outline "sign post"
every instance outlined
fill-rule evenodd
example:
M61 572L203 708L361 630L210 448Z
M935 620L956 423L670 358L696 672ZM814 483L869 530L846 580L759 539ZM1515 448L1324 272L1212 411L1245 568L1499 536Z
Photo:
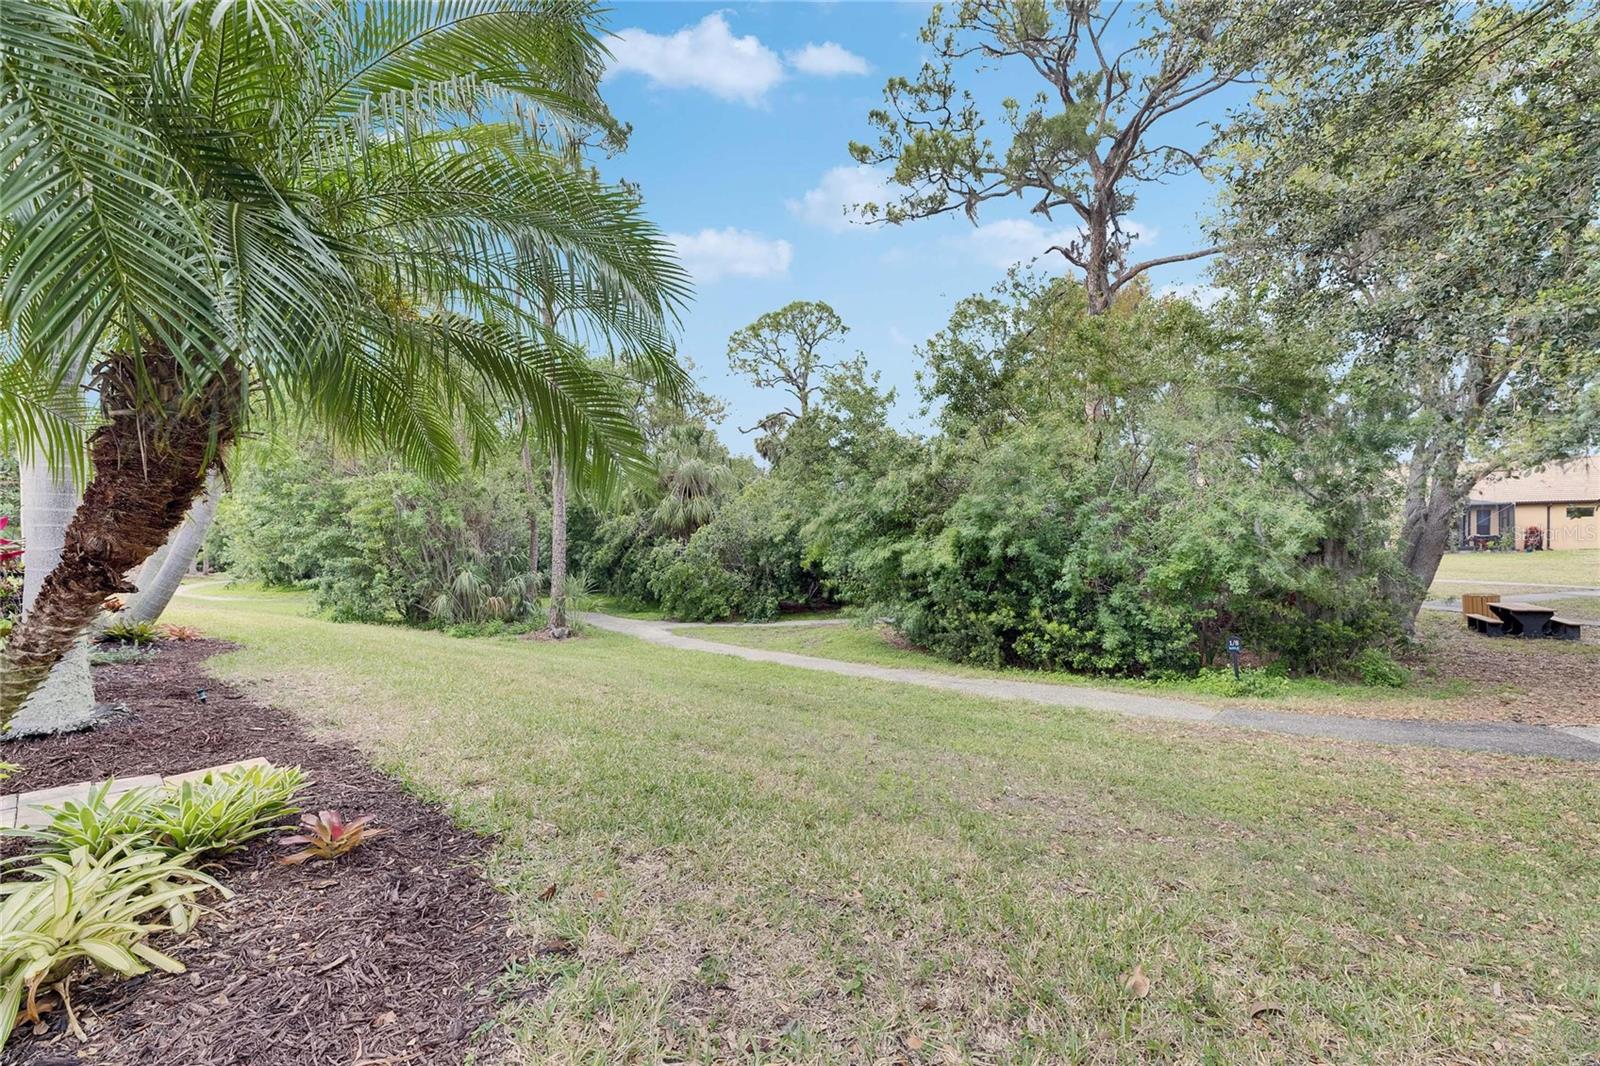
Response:
M1237 681L1240 677L1240 657L1242 650L1242 640L1235 636L1228 636L1226 644L1226 648L1232 667L1234 676Z

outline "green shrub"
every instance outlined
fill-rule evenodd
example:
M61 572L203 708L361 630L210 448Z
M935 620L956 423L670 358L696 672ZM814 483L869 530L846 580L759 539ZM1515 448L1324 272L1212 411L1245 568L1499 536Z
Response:
M299 813L293 799L305 785L305 774L297 767L282 768L258 765L240 768L182 783L177 789L165 788L145 815L145 823L155 843L170 850L209 856L226 854L273 830L281 819Z
M39 856L64 857L79 850L96 857L107 855L117 848L125 846L156 847L145 819L156 790L137 789L113 797L108 793L115 782L108 781L91 790L84 802L70 801L53 810L51 822L39 827L24 827L7 831L3 835L23 837L33 842L31 852L12 861L30 861Z
M776 614L776 605L769 612L752 600L748 577L724 567L711 552L670 541L657 547L651 554L649 586L655 597L669 616L683 621L722 621L738 615L751 620L764 620Z
M135 621L123 619L114 619L101 630L98 639L104 643L116 643L136 647L144 647L154 643L162 636L155 622L147 621Z
M317 608L335 621L401 622L416 625L528 620L536 614L538 595L529 582L528 497L514 450L488 457L488 465L448 481L429 479L382 462L353 463L314 439L277 444L266 462L242 463L235 485L219 510L208 545L217 543L217 557L228 557L235 575L275 586L309 587Z
M796 499L782 478L771 476L750 483L685 543L670 540L655 547L647 561L649 591L671 617L693 621L721 621L735 616L752 622L775 619L784 605L813 604L821 595L821 581L815 568L807 563Z
M1181 683L1185 689L1222 697L1235 698L1241 697L1268 698L1282 696L1289 690L1290 684L1288 678L1273 672L1261 669L1243 669L1236 680L1230 668L1206 668L1192 678L1183 679Z
M1364 683L1371 686L1398 688L1404 687L1410 680L1409 672L1392 658L1389 653L1381 648L1373 647L1359 652L1351 661L1351 667Z
M518 621L509 621L496 620L484 622L466 622L450 624L442 627L444 633L455 638L487 638L518 635L536 631L544 627L546 622L542 608L534 618Z

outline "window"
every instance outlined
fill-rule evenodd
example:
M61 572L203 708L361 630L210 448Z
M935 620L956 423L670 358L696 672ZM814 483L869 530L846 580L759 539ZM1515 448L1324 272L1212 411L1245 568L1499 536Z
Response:
M1491 510L1486 507L1475 508L1475 534L1481 536L1487 536L1491 533L1490 522Z
M1593 517L1596 512L1596 506L1568 506L1566 509L1566 515L1568 519L1577 519Z

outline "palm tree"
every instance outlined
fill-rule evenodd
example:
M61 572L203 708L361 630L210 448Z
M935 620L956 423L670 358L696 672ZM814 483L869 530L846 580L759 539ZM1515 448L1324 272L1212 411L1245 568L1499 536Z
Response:
M170 536L241 431L287 414L319 420L340 443L390 449L423 471L448 476L505 431L503 412L525 408L574 480L609 483L648 466L627 399L611 374L590 364L571 336L602 338L633 375L674 391L683 380L667 335L688 283L632 194L565 165L538 142L539 129L612 125L597 92L605 58L587 2L506 0L433 4L301 3L81 4L63 0L10 0L0 5L0 126L8 130L0 172L0 322L56 386L91 377L101 412L88 444L92 479L64 537L64 553L0 658L0 728L8 721L126 577ZM526 310L525 293L552 294L570 323L563 336Z
M713 518L722 503L740 489L738 476L726 460L726 452L705 439L705 435L691 427L675 427L663 443L658 460L660 497L651 514L652 523L657 530L681 538L686 538Z

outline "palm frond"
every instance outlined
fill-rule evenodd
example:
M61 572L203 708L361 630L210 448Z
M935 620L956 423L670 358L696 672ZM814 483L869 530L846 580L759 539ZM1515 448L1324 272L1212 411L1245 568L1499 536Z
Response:
M134 81L134 74L85 42L83 20L62 5L44 0L9 0L0 6L0 218L6 221L0 252L0 323L14 331L23 351L56 369L56 385L74 377L98 346L154 336L176 353L214 344L219 337L212 295L213 270L193 216L173 193L174 163L162 146L107 86Z
M368 126L375 116L388 129L404 128L406 117L427 111L435 115L482 115L490 103L526 110L526 119L603 126L611 121L596 91L606 52L590 26L594 5L576 0L448 0L442 3L348 4L333 8L321 29L324 45L305 74L304 99L294 121L306 146L323 131L351 121Z
M685 383L670 337L690 287L668 244L627 190L607 185L542 144L553 128L608 129L611 120L597 94L604 56L590 4L573 0L461 0L413 4L299 3L292 0L186 0L175 4L66 4L67 0L15 0L0 6L0 311L38 365L52 368L56 385L79 378L91 352L107 344L163 339L197 383L241 366L255 402L239 405L247 419L310 414L344 445L390 450L422 471L446 477L487 452L508 431L507 411L523 410L578 485L607 486L649 470L620 373L673 393Z
M73 478L81 483L86 477L86 439L91 416L81 391L73 385L63 387L56 383L53 374L45 371L5 343L0 343L0 449L13 451L25 460L41 459L52 469L71 472Z

